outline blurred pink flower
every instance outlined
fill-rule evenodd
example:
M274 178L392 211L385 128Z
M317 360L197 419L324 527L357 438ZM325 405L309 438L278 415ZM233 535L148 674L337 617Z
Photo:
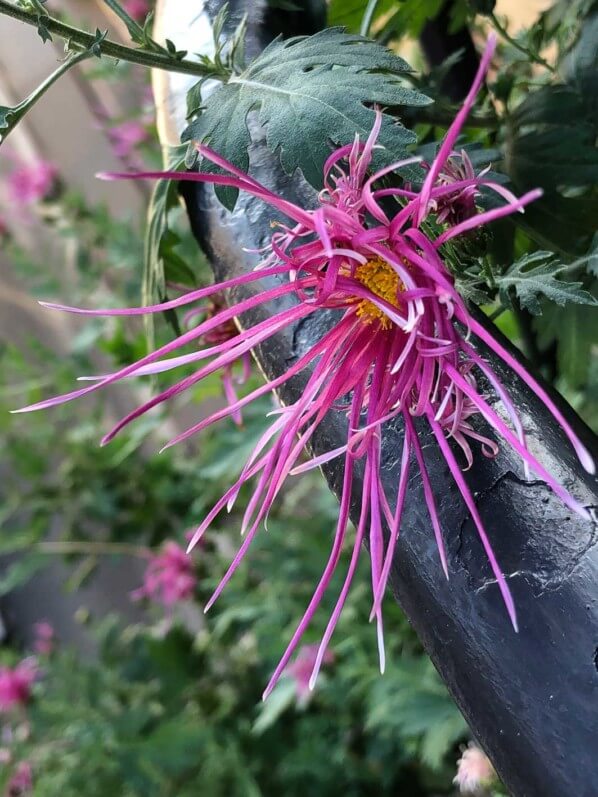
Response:
M18 706L22 706L26 704L30 697L31 687L36 677L38 672L36 663L34 659L28 658L19 663L14 669L6 667L0 668L0 712L7 712Z
M180 601L191 599L196 585L196 580L191 559L180 546L170 540L165 544L161 553L156 555L152 556L145 573L143 586L131 593L131 597L135 600L146 598L169 608Z
M313 644L311 645L303 645L293 663L289 664L286 668L286 672L295 682L297 701L299 705L306 705L310 698L313 690L314 683L310 683L312 674L317 658L319 645ZM334 654L327 649L322 660L322 664L331 664L334 660Z
M24 795L33 793L33 771L30 763L26 761L22 761L17 766L7 786L5 793L5 797L20 797Z
M462 756L457 763L457 773L453 781L459 788L461 793L470 794L479 794L484 793L486 789L492 782L496 778L496 774L490 761L486 755L481 749L471 743L470 746L463 752Z
M142 123L136 120L130 120L124 122L109 129L108 134L114 153L121 158L125 158L129 156L139 144L148 138L148 132Z
M125 0L122 3L124 10L134 19L139 22L142 22L150 11L150 5L148 0Z
M44 655L48 655L52 652L54 645L54 630L52 625L46 621L40 621L34 625L35 638L33 647L36 653Z
M9 175L7 179L8 190L10 199L18 206L24 206L32 204L48 196L53 188L59 171L51 162L39 160L30 164L19 164Z

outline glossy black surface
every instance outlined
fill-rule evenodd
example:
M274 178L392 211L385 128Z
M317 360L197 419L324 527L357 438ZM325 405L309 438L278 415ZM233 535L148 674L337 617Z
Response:
M466 718L512 794L518 797L597 797L598 788L598 526L571 514L541 481L524 482L521 464L505 445L494 461L479 455L467 477L493 545L514 593L521 631L513 632L475 529L431 435L420 426L426 459L437 498L447 547L450 581L444 579L416 467L412 467L408 498L392 576L392 589ZM269 238L273 211L252 198L242 197L231 215L215 202L211 190L185 183L184 191L194 232L211 259L217 280L251 269L256 261L241 248L262 246ZM537 397L480 345L479 350L504 377L522 417L535 455L587 506L598 506L597 482L580 468L569 444ZM259 350L259 363L268 376L277 376L322 334L317 322L309 321L271 341ZM307 186L282 174L256 132L251 153L251 173L271 188L304 206L314 205L314 194ZM383 478L391 497L396 494L402 438L401 424L385 428ZM316 453L341 444L345 425L342 416L329 416L314 441ZM343 476L337 459L324 468L331 489L337 493ZM302 390L301 378L287 383L280 393L285 404L294 401ZM566 411L595 453L596 440L567 407ZM241 320L251 325L265 316L263 308ZM262 29L250 31L257 40L265 35Z

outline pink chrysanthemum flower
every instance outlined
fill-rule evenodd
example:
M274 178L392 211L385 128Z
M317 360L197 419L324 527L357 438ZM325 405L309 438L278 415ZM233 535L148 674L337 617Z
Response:
M17 707L26 705L30 698L31 688L38 675L38 670L35 659L28 658L23 660L14 668L4 667L0 668L0 712L8 712Z
M34 164L20 164L8 175L7 184L9 197L18 207L25 207L47 197L54 187L58 173L57 169L52 163L40 159Z
M47 621L46 620L35 623L34 628L35 637L33 647L34 651L39 654L46 655L51 654L54 648L55 636L54 627Z
M319 648L318 644L302 645L294 661L286 666L285 673L293 679L295 685L297 701L298 705L303 707L307 705L312 694L312 690L310 687L310 681L314 666L317 659ZM334 659L332 652L327 650L322 661L323 665L332 663Z
M235 287L273 277L262 290L215 315L142 359L79 390L32 405L21 411L47 408L83 396L124 378L161 372L206 360L210 361L125 417L102 440L107 443L132 420L232 363L290 325L329 308L341 312L340 320L284 373L178 435L169 445L185 440L304 371L307 375L303 394L293 405L282 407L260 439L237 480L211 510L193 537L192 548L221 510L232 507L244 483L256 482L242 522L243 544L205 609L212 605L237 568L288 476L343 456L344 476L338 521L329 558L308 607L265 692L267 696L288 663L330 583L346 540L356 463L361 459L364 473L360 515L347 575L314 661L310 683L314 683L349 590L364 538L369 541L373 598L372 618L377 622L381 670L385 669L381 606L398 536L412 458L419 468L442 569L449 576L437 507L413 418L423 417L431 428L478 531L514 628L517 624L513 600L450 441L457 443L469 468L478 443L484 456L497 454L497 442L475 430L473 416L480 416L570 508L589 519L588 512L529 451L518 412L498 377L468 341L472 335L487 345L541 398L569 438L586 470L593 471L592 459L546 391L470 314L441 255L443 243L523 208L542 193L536 189L520 198L460 163L454 145L486 73L496 43L491 38L472 87L429 168L420 191L378 186L381 178L418 159L412 158L368 174L382 119L378 111L369 139L345 145L330 155L324 169L324 186L317 209L305 210L280 197L201 144L197 150L227 174L142 173L133 177L182 179L235 187L259 198L287 216L292 224L275 230L267 255L255 271L190 293L157 306L117 310L85 310L49 304L54 308L90 315L134 315L175 309ZM380 477L381 448L387 420L401 415L405 431L401 472L396 496L386 496ZM281 310L225 341L191 353L167 356L253 308L284 298ZM347 439L342 446L301 465L299 459L321 421L330 412L343 412L347 419ZM478 210L454 224L454 214L442 211L449 198L469 199L482 185L502 196L505 205L486 212ZM482 375L496 393L512 426L505 422L477 386L477 375ZM380 201L394 196L402 204L392 216ZM439 228L436 212L443 212L444 225Z
M251 356L249 351L245 351L240 357L238 362L231 362L221 368L221 376L223 392L229 405L235 405L238 401L237 387L245 384L251 374ZM239 332L233 318L229 318L216 328L210 329L196 341L198 346L205 344L210 346L223 344L237 337ZM207 305L196 308L186 313L183 320L186 327L191 327L193 321L198 317L205 321L217 317L226 306L223 295L216 295L211 297ZM242 422L242 414L240 409L235 409L232 416L233 421L239 426ZM236 365L240 365L240 373L235 373Z
M139 22L143 22L150 10L150 3L146 0L124 0L122 4L125 11L134 19Z
M16 767L6 788L5 797L22 797L33 793L33 770L31 764L26 761L21 761Z
M171 609L175 604L193 598L196 582L196 577L191 559L181 547L170 540L164 545L161 553L152 556L145 573L143 586L131 593L133 600L147 599Z
M464 750L462 756L457 763L457 773L453 781L454 785L458 785L461 793L472 795L477 795L481 793L486 793L486 790L496 778L496 773L490 761L484 752L477 746L471 743L468 748Z
M130 156L140 144L148 139L148 132L143 123L137 120L128 120L112 127L108 129L108 134L114 153L120 158L126 158Z

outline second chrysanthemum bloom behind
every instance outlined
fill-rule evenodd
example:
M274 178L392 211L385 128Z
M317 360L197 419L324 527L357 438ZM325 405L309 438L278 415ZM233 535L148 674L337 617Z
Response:
M69 394L37 403L24 410L43 409L77 398L126 377L162 372L201 361L208 362L122 419L103 442L155 405L177 395L217 370L226 370L262 342L303 318L331 309L339 310L339 320L281 375L239 399L231 395L230 404L177 436L169 445L185 440L223 417L236 417L245 405L304 371L306 384L300 399L277 412L242 469L241 475L207 515L191 541L192 548L219 512L232 506L245 482L255 485L242 522L243 544L206 608L212 605L238 566L289 475L343 456L344 478L337 526L328 560L312 598L266 690L268 694L287 665L331 581L347 536L350 506L357 501L360 510L350 563L336 605L314 659L310 682L313 686L346 598L365 538L370 551L373 601L372 616L377 622L381 670L384 666L382 601L400 529L410 467L418 466L442 568L448 578L448 567L434 493L413 419L421 416L429 424L479 533L514 628L518 624L510 590L490 544L452 443L460 449L467 469L479 449L486 456L496 456L499 447L490 434L495 432L521 456L525 467L545 481L569 508L588 518L588 511L540 464L527 447L524 429L505 386L468 340L473 333L535 391L564 430L586 470L594 470L590 456L542 386L470 314L440 253L445 242L517 210L541 195L535 190L520 198L473 170L454 149L455 143L485 75L495 44L489 41L474 84L426 174L421 190L380 186L381 178L418 159L409 159L369 174L382 116L377 112L371 133L364 143L358 138L332 153L324 167L324 185L317 209L303 209L278 196L201 144L198 151L219 166L226 174L144 173L134 177L183 179L231 186L254 195L289 217L290 226L277 226L264 259L255 271L152 307L117 310L87 310L51 305L67 311L96 315L132 315L164 311L197 302L225 290L271 277L278 279L261 291L205 319L201 324L135 363ZM405 430L399 482L394 495L387 495L379 471L386 422L400 414ZM246 311L285 297L280 310L234 336L215 337L209 347L169 358L170 353L194 342L211 340L209 335ZM302 464L298 461L322 420L330 411L346 416L346 439L341 446ZM475 200L482 185L502 196L503 205L487 212L480 211ZM480 374L493 389L511 423L507 424L477 387ZM364 465L362 495L354 496L353 475L358 460ZM398 212L390 215L385 204L389 196L399 200ZM474 416L483 416L489 431L480 432Z

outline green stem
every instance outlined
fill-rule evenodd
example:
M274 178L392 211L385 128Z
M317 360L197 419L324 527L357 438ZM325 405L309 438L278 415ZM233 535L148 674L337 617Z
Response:
M146 559L152 555L152 550L148 547L130 544L120 543L85 541L43 541L30 545L33 549L40 553L64 555L74 554L93 555L113 555L117 554L138 557Z
M29 111L57 80L71 68L78 63L88 58L92 57L93 53L88 50L71 55L24 100L17 105L11 108L4 109L4 127L0 122L0 146L9 134Z
M496 308L488 317L491 322L493 322L497 320L506 310L507 309L503 306Z
M368 36L371 25L379 0L369 0L361 21L360 30L360 35L364 36Z
M522 45L515 39L511 36L493 12L490 17L493 26L500 35L510 44L516 49L527 56L532 61L544 67L552 73L556 72L555 68L538 54L532 52Z
M159 69L202 77L209 75L216 77L212 67L184 59L176 59L160 53L150 52L143 49L137 49L118 44L109 40L104 40L101 45L101 54L116 59ZM96 40L96 35L68 25L50 16L41 16L14 5L6 0L0 0L0 13L38 28L40 20L46 30L69 42L71 46L76 45L84 49L89 49Z
M437 126L449 127L454 120L455 116L455 110L438 107L435 104L429 107L413 108L409 109L411 116L416 123L425 123ZM472 128L481 128L494 130L497 126L499 121L497 116L493 114L486 114L484 115L471 113L467 119L465 125Z
M167 56L170 55L167 49L163 47L147 35L145 30L136 22L116 0L104 0L104 2L125 24L133 42L141 45L153 52L157 52Z

